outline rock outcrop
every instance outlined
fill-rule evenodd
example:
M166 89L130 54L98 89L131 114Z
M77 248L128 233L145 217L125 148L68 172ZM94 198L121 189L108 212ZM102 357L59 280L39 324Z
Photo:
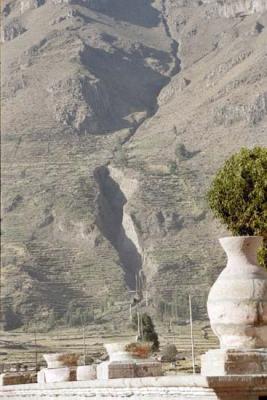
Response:
M213 11L216 11L220 16L228 18L239 17L245 16L256 13L264 13L267 9L267 4L266 0L204 0L203 3L208 4L213 8Z

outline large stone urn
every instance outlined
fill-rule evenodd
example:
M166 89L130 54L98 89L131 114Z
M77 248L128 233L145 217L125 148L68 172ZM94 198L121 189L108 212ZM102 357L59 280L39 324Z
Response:
M221 273L211 289L208 298L208 313L212 329L219 339L221 348L243 348L248 349L263 348L267 348L267 274L266 270L258 265L257 260L257 253L258 249L262 243L262 238L257 236L253 237L226 237L219 240L227 255L228 259L227 266Z
M47 354L43 354L43 356L47 364L47 368L59 368L64 367L66 366L65 361L65 356L68 354L64 353L49 353Z
M125 361L130 361L134 360L134 357L128 352L125 349L128 343L124 342L119 342L117 343L109 343L104 345L109 356L109 359L111 362L116 361L120 361L118 362Z
M47 363L47 367L38 372L37 379L37 383L50 383L63 382L71 380L71 372L69 364L71 356L71 362L77 363L79 355L75 354L65 353L51 353L49 354L43 354L44 359Z
M207 306L212 330L219 339L221 350L211 350L202 357L202 369L207 374L213 374L221 371L222 374L233 373L260 373L267 372L267 271L257 263L257 252L262 242L262 237L243 236L245 237L226 237L219 240L228 257L226 268L222 271L209 293Z

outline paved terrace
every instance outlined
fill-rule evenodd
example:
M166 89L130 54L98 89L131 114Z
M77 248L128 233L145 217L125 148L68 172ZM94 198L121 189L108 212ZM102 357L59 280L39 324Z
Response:
M132 400L138 399L151 400L165 399L186 400L200 399L211 400L217 399L224 400L267 400L267 375L211 377L205 377L198 374L194 375L181 375L150 378L113 379L104 381L96 380L80 382L70 382L47 384L32 384L5 386L1 387L0 392L0 399L10 400L8 399L47 400L62 400L109 399L124 399L128 398Z

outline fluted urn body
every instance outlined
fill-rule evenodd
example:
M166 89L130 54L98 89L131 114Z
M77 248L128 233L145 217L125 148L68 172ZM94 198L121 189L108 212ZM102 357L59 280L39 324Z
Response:
M220 341L221 348L228 349L252 349L267 348L267 274L266 270L258 265L257 260L257 251L262 242L262 237L255 237L246 236L242 237L226 237L219 240L227 255L228 259L226 268L222 271L217 280L211 288L208 299L208 312L212 329L218 337Z

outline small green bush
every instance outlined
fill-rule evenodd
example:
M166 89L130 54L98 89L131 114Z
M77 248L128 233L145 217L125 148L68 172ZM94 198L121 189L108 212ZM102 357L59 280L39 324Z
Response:
M254 236L258 235L264 237L264 245L259 254L259 260L261 264L267 266L267 148L257 147L253 149L242 148L239 153L235 154L226 161L224 165L217 173L211 185L208 195L208 199L209 205L214 214L234 235L247 236L247 235Z
M168 169L170 175L175 175L176 173L177 175L178 169L177 165L175 161L169 161L167 165Z
M179 142L176 146L175 150L175 154L178 159L178 160L182 161L188 159L190 154L187 150L184 144L180 143Z

